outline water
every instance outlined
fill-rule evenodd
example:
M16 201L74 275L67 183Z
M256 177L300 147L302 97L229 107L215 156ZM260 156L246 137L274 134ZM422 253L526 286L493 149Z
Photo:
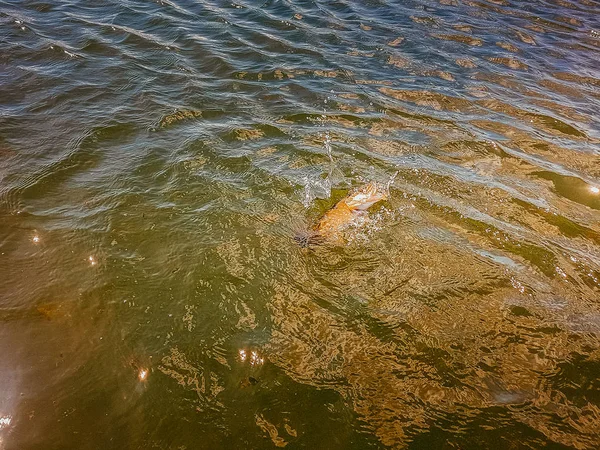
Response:
M252 448L413 449L599 448L600 413L600 5L596 0L554 1L477 0L329 2L242 1L74 2L30 0L0 2L0 449ZM351 189L371 180L386 184L397 171L388 199L346 230L346 244L301 248L294 239Z

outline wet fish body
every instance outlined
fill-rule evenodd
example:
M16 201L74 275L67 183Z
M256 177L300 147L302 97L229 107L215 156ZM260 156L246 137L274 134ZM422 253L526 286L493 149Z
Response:
M338 202L335 206L325 213L318 223L314 226L310 237L313 242L317 242L325 240L340 240L340 231L346 227L359 215L363 213L369 208L380 201L388 198L388 190L374 182L372 182L356 190Z

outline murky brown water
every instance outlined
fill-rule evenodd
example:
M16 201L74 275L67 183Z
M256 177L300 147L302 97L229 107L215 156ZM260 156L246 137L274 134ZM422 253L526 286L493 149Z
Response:
M600 10L598 1L300 2L111 2L64 3L38 0L0 4L0 449L251 448L410 449L555 448L597 449L600 445ZM388 197L343 230L343 241L304 248L294 240L353 188L372 180L385 184L397 172Z

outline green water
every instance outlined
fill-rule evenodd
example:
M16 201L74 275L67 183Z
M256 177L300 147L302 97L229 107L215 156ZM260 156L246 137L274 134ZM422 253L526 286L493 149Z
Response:
M443 449L599 448L600 442L600 244L599 13L598 2L443 1L439 2L188 2L47 2L0 2L0 449L199 449L260 448L355 449L378 448ZM389 183L391 195L342 230L343 240L304 247L297 242L341 197L367 182Z

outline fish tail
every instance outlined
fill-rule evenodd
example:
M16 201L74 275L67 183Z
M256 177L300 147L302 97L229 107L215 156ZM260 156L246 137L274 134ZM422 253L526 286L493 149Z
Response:
M300 230L295 233L294 240L299 246L303 248L307 248L313 245L318 244L320 240L320 236L317 232L310 230Z

